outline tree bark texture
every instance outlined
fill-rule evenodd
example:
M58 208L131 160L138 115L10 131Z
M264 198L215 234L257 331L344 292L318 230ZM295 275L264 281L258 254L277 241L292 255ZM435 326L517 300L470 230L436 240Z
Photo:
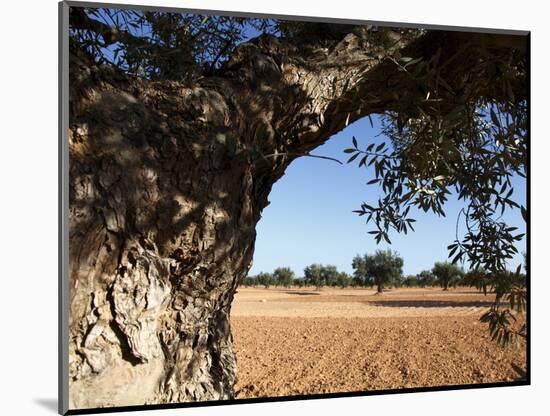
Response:
M396 38L382 48L351 32L335 39L299 44L264 36L238 47L219 76L199 79L193 86L171 81L154 82L137 79L92 64L86 55L72 47L70 65L70 339L70 409L80 408L231 399L237 374L230 327L231 303L238 284L251 267L256 227L272 186L293 159L314 149L349 123L367 114L393 109L402 94L412 94L411 81L385 58L420 50L428 58L438 47L417 31ZM455 41L445 54L451 57L461 43Z

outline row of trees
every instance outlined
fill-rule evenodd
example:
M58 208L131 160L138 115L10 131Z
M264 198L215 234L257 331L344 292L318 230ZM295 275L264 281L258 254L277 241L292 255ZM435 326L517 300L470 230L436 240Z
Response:
M255 276L248 276L244 279L242 284L246 286L263 286L267 288L271 286L291 287L291 286L319 288L323 286L338 287L375 287L380 294L386 287L428 287L439 286L448 291L449 287L466 286L474 287L485 293L493 289L498 278L513 281L517 284L524 284L525 275L507 272L502 275L496 276L483 270L473 270L466 272L460 267L450 262L435 262L432 269L422 271L415 275L403 275L403 259L399 254L389 250L378 250L373 254L356 255L352 261L353 274L349 275L345 272L338 271L336 266L332 265L313 264L305 268L303 277L296 277L294 272L288 267L280 267L275 269L273 273L260 273Z
M304 277L296 277L293 271L288 267L280 267L275 269L273 273L262 272L254 276L248 276L243 280L242 284L246 286L255 286L259 285L267 288L271 286L277 286L288 287L292 286L305 287L312 286L318 288L325 286L339 287L362 286L362 282L355 281L351 276L344 272L339 272L336 267L332 265L312 264L304 269Z

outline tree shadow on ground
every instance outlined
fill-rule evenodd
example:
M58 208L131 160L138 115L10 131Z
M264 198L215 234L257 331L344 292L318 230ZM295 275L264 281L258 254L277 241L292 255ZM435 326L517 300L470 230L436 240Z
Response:
M378 300L367 301L368 304L376 306L389 307L418 307L431 308L454 307L489 307L494 303L488 300L470 301L461 301L439 300L391 300L393 299L384 300L376 299Z
M313 295L318 296L321 294L317 292L304 292L288 291L284 292L287 294L294 295L301 295L299 296L307 295Z
M449 289L448 294L451 295L455 294L476 295L482 295L486 296L495 295L496 293L495 291L487 289L487 295L484 295L483 291L460 290L454 289Z

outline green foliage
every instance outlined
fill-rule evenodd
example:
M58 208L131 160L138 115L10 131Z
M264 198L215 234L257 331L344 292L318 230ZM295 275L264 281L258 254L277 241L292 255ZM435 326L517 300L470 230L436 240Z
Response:
M268 288L275 283L275 279L271 273L267 273L264 272L260 273L256 276L256 281L257 281L259 285L263 285L266 288Z
M520 325L516 322L518 314L522 314L526 310L527 298L527 294L525 277L520 273L521 269L519 266L515 273L508 271L503 272L497 276L493 276L493 282L496 295L496 299L494 305L479 319L483 322L487 323L492 339L504 347L509 345L527 337L527 327L525 322Z
M345 288L352 285L352 279L347 273L343 272L339 272L336 277L336 279L334 282L334 286L338 286L342 288Z
M423 287L430 286L434 286L437 282L436 277L432 272L428 270L425 270L420 272L417 276L419 286Z
M352 261L353 277L353 281L356 286L362 286L367 284L367 273L366 264L364 260L364 256L357 254Z
M258 281L257 281L256 277L252 276L247 276L242 280L241 285L246 286L254 286L258 285Z
M375 201L365 202L355 212L375 226L370 232L378 243L383 241L390 243L390 232L406 233L414 231L414 212L431 212L445 217L445 203L453 192L464 205L457 218L455 239L447 248L453 264L466 263L473 272L465 277L465 281L485 291L491 286L496 287L498 278L505 280L507 262L518 253L516 245L525 236L515 227L508 225L503 218L507 210L518 209L527 220L527 209L514 200L513 177L526 177L528 144L527 59L521 48L509 50L507 56L495 54L485 44L470 45L457 51L450 59L468 60L467 49L480 48L487 58L469 61L468 75L451 71L448 61L442 61L443 52L440 47L433 56L389 58L418 87L415 94L411 90L399 97L399 102L394 111L385 113L383 117L383 142L360 146L360 140L352 137L352 146L344 152L349 155L348 163L354 162L373 173L367 184L380 188L382 195ZM506 344L511 338L498 331L510 324L509 308L498 303L498 297L492 312L483 318L496 338ZM445 277L439 278L445 288L450 284Z
M404 277L401 283L402 286L410 288L413 287L417 287L421 284L419 284L419 280L417 275L409 275L405 277Z
M304 270L304 279L307 285L312 285L318 288L322 286L322 270L323 266L319 264L314 264L307 266Z
M492 276L483 269L478 269L476 270L471 270L466 273L463 280L464 285L477 288L480 292L482 291L487 296L488 291L492 290L493 285L493 281Z
M521 208L512 198L513 190L511 178L515 175L525 176L526 145L524 140L525 128L524 111L514 112L515 117L499 113L501 118L514 119L516 124L510 121L505 134L486 120L488 113L495 114L494 105L472 109L461 117L474 120L469 123L464 122L448 131L444 121L428 119L419 121L409 120L409 126L404 126L401 131L389 121L384 131L394 146L382 141L376 148L373 142L363 150L355 146L345 151L352 154L351 161L360 155L359 166L374 167L374 177L367 184L379 186L384 194L374 204L363 203L356 213L375 224L375 230L370 231L378 244L383 240L391 244L389 236L390 229L405 234L414 230L415 219L411 217L411 207L445 217L444 205L452 189L467 206L460 212L458 220L463 219L467 231L461 239L458 234L458 223L456 240L448 247L453 263L467 259L472 268L483 268L494 271L505 269L506 261L512 258L518 251L514 244L525 236L516 232L518 228L509 226L500 218L507 208ZM475 131L475 137L471 138L471 130ZM439 130L434 133L434 123Z
M377 292L382 293L384 286L395 282L399 282L402 276L403 260L397 252L393 252L389 250L378 250L372 255L366 254L363 256L356 256L353 260L352 265L355 277L362 277L364 281L371 280L377 287Z
M256 276L248 276L244 278L241 284L245 286L254 286L261 285L268 289L271 286L292 287L290 286L304 287L310 285L318 288L325 286L339 287L344 288L353 285L353 280L347 273L338 271L336 267L332 265L327 265L313 264L305 268L304 277L296 278L293 270L288 267L279 267L275 269L273 273L260 273Z
M446 290L451 286L456 286L464 274L463 270L459 267L449 262L436 262L433 267L432 272L436 277L441 287Z
M301 278L295 278L294 281L294 285L300 288L305 287L306 285L306 284L303 277L299 277Z
M331 265L312 264L304 269L304 279L306 284L314 286L318 288L325 286L335 286L342 282L342 277L335 266Z
M294 278L294 272L288 267L279 267L274 270L273 275L274 280L276 285L280 286L289 287L293 284Z
M247 38L247 32L251 31L273 33L277 31L278 21L270 19L258 19L222 16L212 16L190 13L180 13L141 11L111 8L88 8L72 7L70 17L71 38L95 58L98 63L111 65L127 73L149 79L168 79L188 81L194 80L206 73L212 73L224 63L236 46Z
M507 261L517 253L515 243L524 237L516 228L508 226L501 218L507 209L520 209L525 219L526 210L513 200L514 190L511 179L515 176L525 177L527 154L527 102L523 99L526 74L525 57L518 52L516 61L494 59L475 63L471 70L479 74L477 78L455 76L451 85L440 76L447 64L439 61L441 53L440 49L434 56L423 59L404 57L394 63L415 82L422 94L410 94L400 99L395 111L383 115L383 135L387 140L361 148L357 139L352 137L352 147L344 151L351 155L347 163L358 161L358 165L373 171L373 178L367 184L378 186L383 195L376 202L363 204L356 212L376 227L370 232L378 244L383 240L390 243L389 232L407 233L414 230L413 211L431 212L445 217L444 206L452 190L465 205L457 220L463 220L466 232L460 237L458 221L456 239L448 248L453 263L468 260L471 269L483 268L489 272L505 271ZM455 100L459 91L461 95L460 100Z

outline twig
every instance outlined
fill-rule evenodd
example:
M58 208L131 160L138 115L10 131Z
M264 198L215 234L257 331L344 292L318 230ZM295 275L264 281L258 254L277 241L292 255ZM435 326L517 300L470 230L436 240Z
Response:
M343 162L335 158L326 156L319 155L315 155L308 153L274 153L276 154L262 155L263 157L264 158L282 156L303 156L321 159L330 160L336 162L341 165L343 165Z
M367 155L370 156L374 156L382 158L390 159L399 160L399 157L397 156L389 155L376 152L365 151L358 149L356 150L361 154Z

